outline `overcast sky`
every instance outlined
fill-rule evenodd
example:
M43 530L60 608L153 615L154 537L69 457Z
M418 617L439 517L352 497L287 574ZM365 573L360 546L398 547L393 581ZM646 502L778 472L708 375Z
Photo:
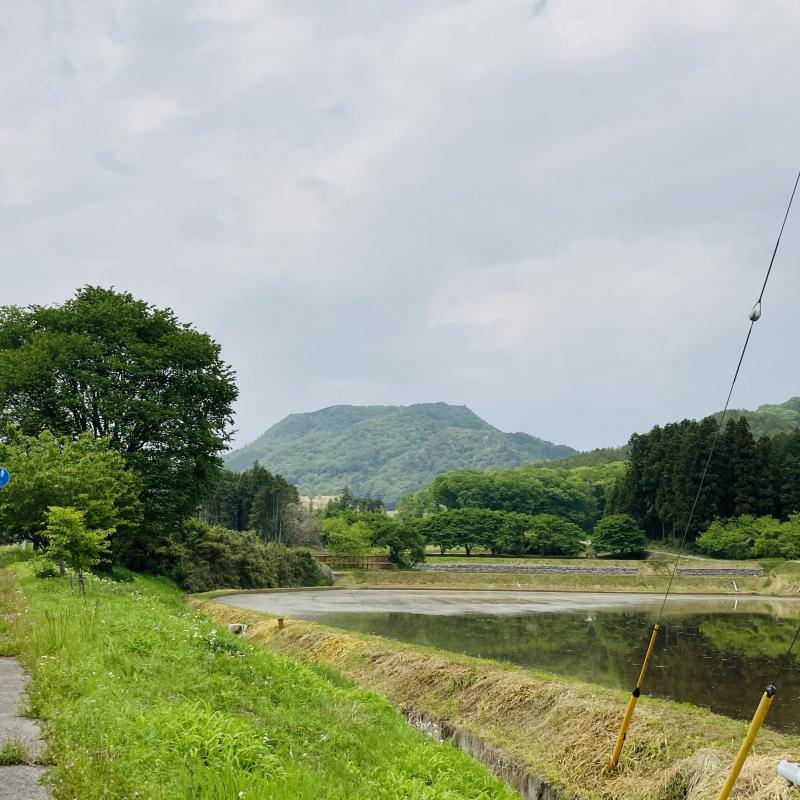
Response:
M555 0L284 0L0 1L0 303L60 303L82 284L112 285L176 312L218 340L238 374L237 441L246 443L286 414L331 405L442 401L467 405L502 430L521 430L579 448L618 444L657 423L720 409L800 161L800 4L796 0L667 2ZM799 395L800 203L790 219L733 405L750 407Z

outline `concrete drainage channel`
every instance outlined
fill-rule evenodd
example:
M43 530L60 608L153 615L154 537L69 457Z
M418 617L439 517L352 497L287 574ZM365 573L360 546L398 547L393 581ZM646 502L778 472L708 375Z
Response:
M407 721L419 731L441 742L447 742L468 754L485 765L491 772L518 793L525 800L573 800L572 796L548 784L539 776L530 772L527 768L514 762L501 751L464 730L456 727L446 720L436 720L429 715L412 709L405 709L403 713Z

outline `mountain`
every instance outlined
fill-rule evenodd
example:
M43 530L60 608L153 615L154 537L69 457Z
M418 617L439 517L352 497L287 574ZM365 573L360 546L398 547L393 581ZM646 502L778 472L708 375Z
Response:
M742 409L733 409L729 411L729 417L736 419L742 417L746 417L753 436L757 439L763 436L772 436L778 433L790 432L800 427L800 397L794 397L781 404L765 404L760 406L754 411ZM715 415L718 419L721 415L721 412Z
M406 494L428 485L435 476L443 472L460 469L480 470L521 466L542 459L560 459L577 453L568 446L556 445L525 433L504 433L484 421L465 406L453 406L442 402L404 406L334 406L310 413L292 414L275 424L251 444L226 455L226 466L233 471L245 470L257 460L265 467L297 485L302 495L336 495L346 484L355 495L377 497L390 504Z

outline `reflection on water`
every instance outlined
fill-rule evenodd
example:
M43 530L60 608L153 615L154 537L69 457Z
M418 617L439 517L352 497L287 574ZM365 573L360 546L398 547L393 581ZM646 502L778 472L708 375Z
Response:
M653 622L652 612L625 609L495 616L484 614L449 616L396 612L374 613L318 613L312 617L325 624L482 657L545 670L614 687L633 688ZM672 613L663 621L644 693L695 704L735 718L750 719L766 684L775 679L780 661L794 635L797 620L735 608L735 613ZM800 666L793 659L782 676L778 695L767 720L771 728L800 734Z

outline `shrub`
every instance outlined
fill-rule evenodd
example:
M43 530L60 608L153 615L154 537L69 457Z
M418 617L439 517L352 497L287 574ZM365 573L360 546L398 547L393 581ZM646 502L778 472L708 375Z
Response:
M88 529L85 521L86 513L70 507L51 506L47 512L45 533L48 543L46 554L52 561L69 565L77 574L81 593L85 592L83 575L85 570L98 563L109 548L108 537L114 530Z
M218 588L270 588L282 586L324 585L324 578L310 551L303 549L290 549L275 542L264 543L251 531L233 531L217 526L210 526L198 519L191 519L178 532L170 536L157 552L157 569L189 592L200 592Z
M591 542L593 547L597 553L606 553L614 555L625 555L643 552L647 546L647 540L644 532L629 514L615 514L603 518L595 526Z
M785 523L768 516L756 518L750 515L743 515L734 519L714 521L698 538L697 545L702 552L715 557L731 559L760 558L800 558L800 515L792 515Z

